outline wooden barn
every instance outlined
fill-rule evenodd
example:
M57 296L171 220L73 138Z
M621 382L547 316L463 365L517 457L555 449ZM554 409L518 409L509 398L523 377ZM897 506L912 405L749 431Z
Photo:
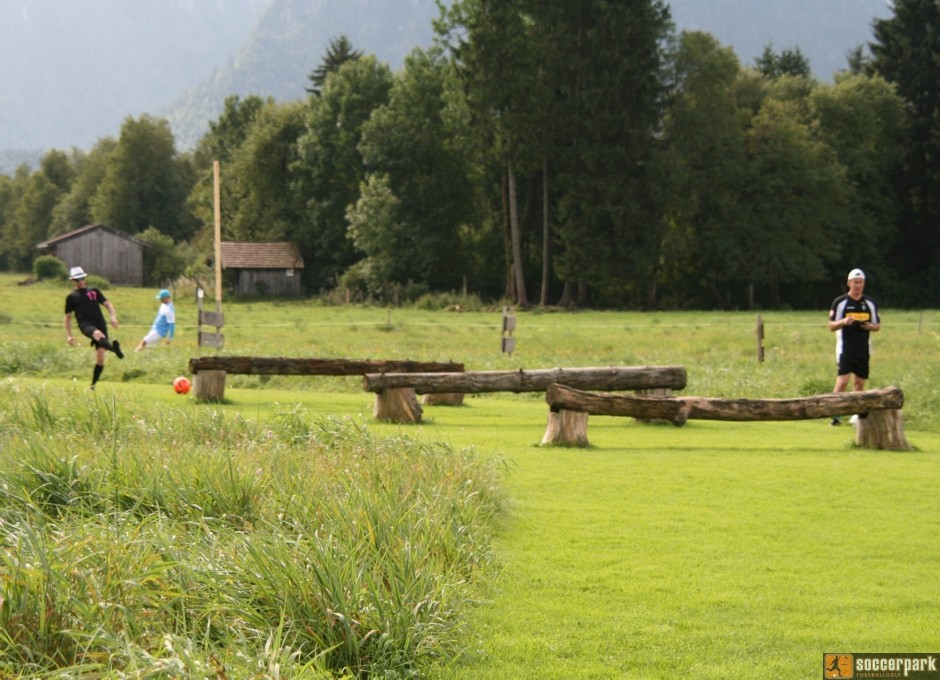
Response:
M80 266L89 274L103 277L112 283L132 285L143 285L143 248L147 246L142 242L127 234L103 225L87 225L38 244L37 249L62 260L67 267Z
M235 294L240 295L287 296L297 297L301 295L301 271L304 267L303 259L294 243L282 242L262 243L222 241L221 246L222 269L226 272L234 272L234 277L226 274L226 279L230 282L234 279Z

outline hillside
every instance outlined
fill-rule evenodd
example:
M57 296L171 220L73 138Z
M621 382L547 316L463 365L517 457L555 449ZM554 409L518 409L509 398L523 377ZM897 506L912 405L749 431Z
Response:
M255 94L286 100L304 97L308 74L318 65L331 39L345 33L356 47L398 68L411 48L429 45L434 37L430 21L439 14L434 0L135 0L88 0L79 4L57 0L4 0L0 5L0 60L9 67L0 69L0 172L11 172L15 165L50 148L90 148L100 137L116 135L124 118L149 113L169 118L181 147L191 147L221 110L225 96ZM734 48L743 63L750 65L768 43L778 50L799 46L818 78L828 79L845 65L845 52L871 39L871 20L890 15L885 0L765 0L672 0L670 4L677 29L705 30Z
M181 147L191 147L206 130L206 121L214 119L221 111L225 97L232 94L270 96L282 101L303 98L310 83L308 76L320 63L331 40L344 33L356 48L375 55L395 68L400 66L408 52L417 46L429 46L433 39L432 20L439 14L434 0L342 0L273 0L232 62L221 67L208 79L172 103L162 114L169 118Z

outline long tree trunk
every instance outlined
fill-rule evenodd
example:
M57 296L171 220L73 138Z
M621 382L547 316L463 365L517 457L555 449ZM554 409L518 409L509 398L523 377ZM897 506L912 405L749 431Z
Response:
M542 179L543 179L542 193L543 203L542 207L543 237L542 270L542 276L540 298L539 305L545 307L548 303L548 297L550 262L550 235L548 211L549 211L549 200L548 163L547 158L543 157Z
M504 296L511 300L515 300L514 269L513 264L510 211L510 197L508 175L508 171L503 177L501 183L502 194L503 240L506 269L505 287Z
M513 273L515 285L515 303L522 308L527 308L529 305L526 290L522 265L521 244L518 215L515 177L511 162L507 166L510 220L510 232L512 244Z

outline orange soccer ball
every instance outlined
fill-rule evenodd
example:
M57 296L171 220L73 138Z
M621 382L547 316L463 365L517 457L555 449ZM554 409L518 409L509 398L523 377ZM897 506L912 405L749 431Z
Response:
M191 381L187 377L183 376L178 376L173 382L173 386L175 391L179 394L186 394L190 392L191 386Z

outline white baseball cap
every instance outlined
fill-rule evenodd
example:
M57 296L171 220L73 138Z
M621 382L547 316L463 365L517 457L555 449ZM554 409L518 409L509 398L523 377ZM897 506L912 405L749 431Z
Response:
M855 268L848 273L847 281L852 281L853 279L860 278L865 281L866 277L865 274L860 268Z
M80 280L86 278L87 275L84 271L81 266L71 267L69 274L69 278L72 280Z

